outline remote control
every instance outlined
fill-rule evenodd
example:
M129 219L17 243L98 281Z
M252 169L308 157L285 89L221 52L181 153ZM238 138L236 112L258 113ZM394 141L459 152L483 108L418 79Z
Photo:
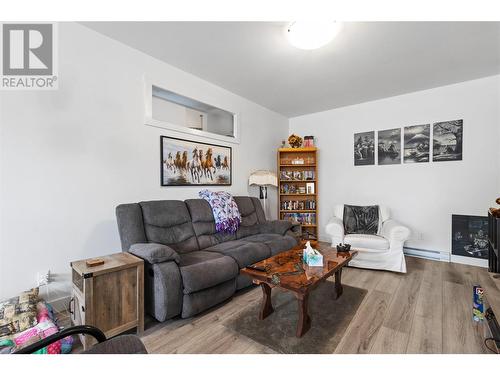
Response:
M248 268L259 271L263 272L267 272L267 271L266 267L260 266L250 265L246 267Z

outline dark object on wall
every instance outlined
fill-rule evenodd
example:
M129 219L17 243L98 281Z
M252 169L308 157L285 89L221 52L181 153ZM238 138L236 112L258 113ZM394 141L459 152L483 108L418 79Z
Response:
M488 218L480 216L458 215L452 215L452 254L462 256L484 259L488 259Z
M302 146L303 140L301 137L294 134L293 134L289 136L288 141L290 147L295 148L299 148Z
M401 128L391 129L386 130L378 131L378 165L401 164Z
M453 121L439 122L433 124L433 162L442 161L449 161L462 160L463 126L463 120L457 120Z
M360 206L344 205L343 222L346 235L347 234L355 233L358 234L370 234L375 235L378 233L379 215L379 205L369 206Z
M369 132L357 133L354 134L354 166L367 165L375 165L375 134L374 130Z
M488 236L489 240L488 259L488 264L489 272L493 272L496 273L500 272L499 252L498 252L500 241L500 218L497 216L495 211L491 211L495 209L489 209L488 216ZM498 198L497 201L498 204Z
M184 140L176 138L161 136L161 186L228 186L232 184L232 151L231 147L217 145L199 142Z
M430 124L425 124L423 125L419 125L409 126L404 128L404 163L414 163L429 162L430 142Z

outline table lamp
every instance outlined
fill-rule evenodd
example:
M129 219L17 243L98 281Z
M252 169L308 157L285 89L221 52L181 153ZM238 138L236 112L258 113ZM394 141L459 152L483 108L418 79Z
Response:
M265 170L258 170L253 172L252 172L249 178L249 185L256 185L260 187L260 197L263 201L264 211L266 218L268 217L267 202L267 186L278 186L277 181L277 177L275 173L271 171Z

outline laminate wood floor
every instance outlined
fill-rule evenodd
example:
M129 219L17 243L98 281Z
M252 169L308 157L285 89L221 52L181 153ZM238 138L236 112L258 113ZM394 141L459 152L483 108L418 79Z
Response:
M488 275L486 269L470 266L407 257L408 273L403 275L389 272L350 268L344 269L342 283L367 290L367 294L334 353L488 353L483 344L482 325L472 322L472 286ZM261 288L252 288L237 294L232 300L199 316L188 319L175 319L162 323L149 322L141 338L150 353L272 353L273 351L225 327L222 323L239 312L250 304L258 304L261 300Z
M365 289L368 291L334 353L489 353L483 344L483 325L472 321L472 286L488 279L487 269L478 267L407 257L407 274L351 268L343 268L343 284ZM237 294L229 301L193 318L187 319L173 319L161 324L151 319L146 321L146 328L141 337L149 353L273 353L273 351L225 327L222 323L252 304L259 304L261 300L261 288L250 288Z

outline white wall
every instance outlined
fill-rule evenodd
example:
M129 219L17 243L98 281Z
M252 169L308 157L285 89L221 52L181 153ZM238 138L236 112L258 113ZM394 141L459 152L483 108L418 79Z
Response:
M51 300L68 292L69 261L121 251L114 213L116 204L156 199L183 199L197 197L199 188L160 187L160 136L170 133L143 124L144 109L143 76L159 77L170 85L167 89L240 114L241 128L241 144L233 146L233 185L227 189L232 193L258 195L258 190L247 186L248 175L255 169L275 169L275 151L289 130L286 118L225 90L114 41L78 24L64 22L59 29L59 91L0 92L1 155L0 170L0 235L0 299L34 286L36 272L50 269L55 275L56 281L49 290ZM276 207L276 197L273 192L271 206Z
M395 218L408 225L414 232L413 239L406 244L415 248L451 252L451 214L485 215L500 191L499 145L500 129L500 75L409 94L302 116L290 119L290 131L303 135L314 135L319 149L319 187L320 237L326 238L324 228L330 216L333 205L337 203L364 204L378 203L390 206ZM388 129L454 119L464 119L463 161L375 166L353 166L353 134L364 131Z

